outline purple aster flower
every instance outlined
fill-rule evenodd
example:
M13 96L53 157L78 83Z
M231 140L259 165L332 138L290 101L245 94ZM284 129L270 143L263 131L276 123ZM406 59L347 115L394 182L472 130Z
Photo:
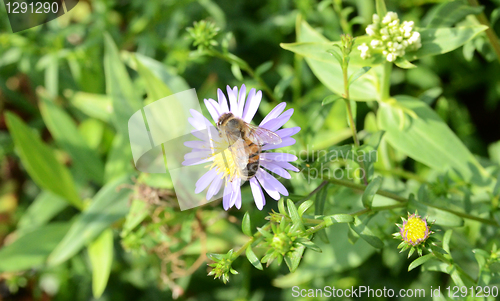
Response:
M230 145L226 139L220 136L216 128L209 126L207 132L207 126L212 124L199 111L191 110L192 118L187 119L195 129L191 134L202 140L189 141L184 144L193 150L185 155L183 165L189 165L206 164L209 169L196 183L195 193L199 193L207 189L206 196L207 201L214 197L223 188L223 206L225 211L234 206L241 209L241 191L240 186L245 182L229 149ZM281 195L288 196L288 192L284 185L278 181L272 173L287 179L291 178L289 171L300 171L289 162L297 160L297 156L290 154L264 151L272 150L292 145L296 142L291 136L299 132L301 127L296 127L280 129L290 118L293 113L293 108L285 111L286 103L282 102L275 107L262 121L258 126L276 133L282 139L280 144L263 144L260 155L260 165L255 175L249 179L251 189L257 209L262 210L265 203L264 191L275 200L279 200ZM217 90L218 102L212 99L204 99L205 104L213 120L216 124L223 113L230 113L249 124L255 115L262 99L262 92L251 89L246 98L246 85L242 85L238 94L238 87L231 88L227 86L228 101L221 89Z

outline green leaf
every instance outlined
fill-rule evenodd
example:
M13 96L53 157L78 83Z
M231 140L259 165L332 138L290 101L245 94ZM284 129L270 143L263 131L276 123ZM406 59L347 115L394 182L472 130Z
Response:
M340 44L334 44L331 46L337 46L337 48L332 48L334 49L327 50L328 53L332 55L342 68L343 60L341 52L339 45Z
M370 228L362 221L357 217L354 218L354 223L349 223L349 227L356 232L359 236L361 238L375 248L379 248L377 249L383 248L384 244L380 238L376 236Z
M321 253L322 251L320 247L308 239L304 238L299 238L295 241L314 251L317 252Z
M78 130L81 135L90 149L96 152L99 152L99 147L103 139L105 131L105 127L104 123L99 120L92 118L88 118L81 122L78 126Z
M343 97L339 95L330 95L326 97L325 97L322 102L323 107L325 105L333 102L340 99L343 99Z
M113 139L110 151L108 152L108 156L105 165L105 181L106 183L121 176L135 172L135 168L133 164L131 164L132 160L132 154L130 144L128 139L121 134L117 134Z
M263 267L260 261L255 254L252 249L249 245L246 249L246 256L250 263L256 268L260 270L263 270Z
M45 87L47 91L51 97L55 97L58 95L59 89L59 58L55 55L50 55L50 59L45 67Z
M240 67L239 68L238 64L235 63L231 65L231 69L232 73L237 80L242 81L243 81L243 75L242 75Z
M378 191L382 184L382 179L381 177L377 177L371 181L366 188L362 196L362 201L365 208L371 208L373 199L377 191Z
M68 204L64 199L53 193L49 191L42 191L35 199L30 205L25 212L21 217L17 225L17 231L24 233L31 230L36 229L44 225L60 212L68 206Z
M398 58L394 63L399 67L403 69L412 69L417 67L415 65L411 63L407 60L403 58Z
M359 237L359 236L353 229L349 227L348 230L348 241L353 245L358 241Z
M327 196L328 188L328 184L327 184L316 194L315 203L314 201L315 209L314 214L317 215L323 215Z
M442 242L443 248L446 252L450 253L450 242L453 231L452 229L448 229L445 233L443 239L443 244Z
M88 246L88 253L92 268L92 290L94 298L99 298L105 290L110 275L113 258L113 232L111 229L107 229L94 241Z
M74 122L68 114L43 95L39 95L41 99L39 106L44 122L57 143L69 154L76 169L90 179L99 184L103 184L104 172L104 165L95 151L90 148L78 130Z
M410 271L419 266L423 264L431 259L435 258L433 254L429 254L425 255L416 259L409 265L408 270L409 271Z
M139 62L155 76L159 79L174 93L185 91L190 89L190 87L186 81L181 77L176 74L174 70L163 63L146 56L139 53L129 53L125 52L122 56L130 67L137 71L137 67L136 63Z
M322 219L326 222L327 227L337 223L350 223L354 221L354 217L348 214L336 214L334 215L326 216Z
M473 7L462 1L453 1L449 2L446 2L438 5L429 18L430 20L427 26L429 28L446 27L450 27L454 25L463 19L468 15L473 14L478 14L483 11L483 7Z
M367 66L366 66L359 69L350 76L348 82L350 86L354 81L355 81L366 73L372 68Z
M110 97L106 95L88 93L79 91L75 93L68 92L69 95L67 96L72 106L76 107L79 110L89 116L106 122L110 121L113 112L112 101Z
M57 160L53 151L46 145L40 139L21 119L12 113L8 112L5 114L8 127L14 141L17 150L23 164L31 178L40 186L57 194L79 209L83 208L82 202L78 195L71 175L68 169Z
M143 78L148 96L151 102L158 100L173 94L173 93L163 81L155 75L147 68L143 64L137 60L136 63L138 74Z
M297 210L300 217L304 216L302 215L315 203L311 200L307 200L309 201L306 201L299 206Z
M411 61L427 56L432 56L449 52L460 47L488 28L487 26L481 25L475 26L465 26L449 28L437 28L417 29L421 36L422 47L415 51L406 53L404 58Z
M257 67L254 72L255 76L259 76L268 71L272 68L273 64L273 61L267 61Z
M292 200L288 199L287 200L287 206L289 215L294 225L300 229L304 229L304 224L303 226L302 220L299 214L295 205Z
M128 205L128 198L131 190L123 186L131 183L131 175L126 175L105 185L94 197L92 202L88 208L76 217L70 229L62 241L61 241L50 255L48 261L49 265L56 265L64 262L76 254L86 245L93 241L106 229L113 223L119 219L124 218L129 210Z
M417 118L411 118L402 130L401 126L402 122L401 115L401 110L388 103L381 103L377 116L378 124L381 129L386 131L384 137L394 148L415 160L441 172L454 171L458 173L467 181L471 181L479 185L484 185L484 178L487 175L483 168L472 154L452 131L428 105L418 99L408 96L396 96L397 104L414 112Z
M495 24L500 18L500 7L496 7L492 12L490 18L490 25L492 28Z
M382 19L387 13L386 5L384 0L376 0L376 11L380 18Z
M114 42L109 34L105 33L104 36L104 67L106 82L106 94L111 97L113 108L112 122L113 121L116 129L123 135L128 136L128 120L135 112L141 109L141 103L124 64L120 59L118 50Z
M278 206L279 212L283 215L285 215L287 213L285 209L284 200L284 198L280 198L280 200L278 202Z
M287 265L291 273L292 273L297 269L300 262L302 258L302 256L305 250L305 246L301 245L300 245L291 252L287 253L287 254L284 258L285 262Z
M149 214L147 203L143 200L139 199L134 199L130 207L130 210L126 217L125 223L124 223L121 236L124 236L131 231L145 219Z
M245 235L249 236L253 236L252 231L250 216L249 216L248 212L246 212L243 218L242 223L242 230Z
M35 230L27 233L23 235L10 244L2 247L0 250L0 272L15 272L40 267L44 264L47 257L61 240L69 229L70 223L63 222L65 223L53 223L41 226Z

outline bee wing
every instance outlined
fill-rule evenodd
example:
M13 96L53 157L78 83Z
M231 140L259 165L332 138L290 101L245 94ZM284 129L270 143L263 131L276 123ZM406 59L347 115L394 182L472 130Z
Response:
M238 173L242 178L242 174L247 165L249 160L249 156L247 152L245 150L244 140L240 139L239 139L229 147L229 149L233 158L232 158L237 168Z
M258 145L271 144L278 144L282 142L282 141L281 137L277 134L271 131L264 128L258 127L250 124L246 124L249 128L250 130L248 136L249 139L254 143Z

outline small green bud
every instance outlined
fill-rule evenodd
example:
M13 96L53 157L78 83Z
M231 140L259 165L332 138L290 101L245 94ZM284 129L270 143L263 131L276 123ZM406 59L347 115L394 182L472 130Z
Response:
M212 22L203 20L198 22L194 22L193 27L188 27L187 30L190 36L193 41L193 46L196 46L201 51L205 49L209 49L213 47L218 45L218 42L214 39L218 33L220 29Z

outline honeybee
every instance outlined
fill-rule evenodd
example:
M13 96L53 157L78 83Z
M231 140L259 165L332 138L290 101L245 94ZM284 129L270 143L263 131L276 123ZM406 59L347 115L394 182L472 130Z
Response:
M278 134L266 129L252 125L237 117L230 113L224 113L219 118L217 124L219 135L227 140L233 159L236 164L238 175L244 180L248 180L255 176L260 165L259 155L264 144L278 144L283 141Z

